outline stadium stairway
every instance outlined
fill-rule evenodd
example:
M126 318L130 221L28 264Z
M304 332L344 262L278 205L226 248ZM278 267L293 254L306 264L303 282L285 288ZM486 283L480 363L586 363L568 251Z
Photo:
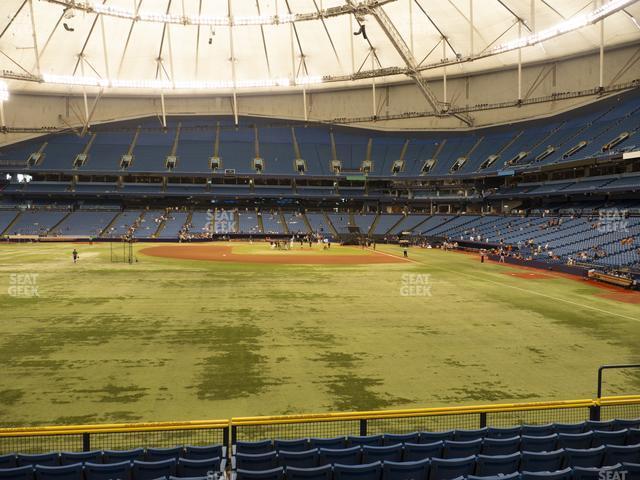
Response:
M331 221L327 213L326 212L322 212L322 214L324 218L325 224L328 226L331 231L332 235L336 236L337 237L338 236L338 232L336 228Z
M103 230L99 233L99 237L101 237L106 236L113 226L120 215L120 213L114 215L113 219L107 224Z
M164 229L166 225L166 217L161 220L161 221L158 225L156 231L150 236L155 239L158 238L161 233Z
M281 209L278 210L278 215L281 225L282 223L284 233L286 234L290 234L289 228L284 215Z
M266 233L264 228L264 224L262 216L262 214L258 215L257 216L258 232L263 234Z

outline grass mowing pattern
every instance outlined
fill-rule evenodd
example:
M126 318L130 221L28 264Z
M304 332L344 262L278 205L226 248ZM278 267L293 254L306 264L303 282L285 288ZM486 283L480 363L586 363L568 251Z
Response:
M481 265L475 257L432 250L411 250L410 257L419 263L348 266L311 266L249 265L168 259L140 256L137 265L109 263L109 245L74 245L80 252L80 264L72 265L69 244L0 245L0 308L3 334L0 338L0 423L5 426L105 422L187 420L250 415L392 408L593 397L598 364L640 361L640 306L596 297L602 290L587 283L561 278L530 280L504 275L517 269L494 264ZM7 295L11 274L38 273L38 298L17 298ZM401 296L402 277L407 273L430 273L431 296ZM637 376L628 372L609 375L605 393L635 393L640 383ZM245 253L269 250L262 243L238 247ZM402 253L396 246L378 246L384 252ZM340 255L347 250L333 249L318 255Z

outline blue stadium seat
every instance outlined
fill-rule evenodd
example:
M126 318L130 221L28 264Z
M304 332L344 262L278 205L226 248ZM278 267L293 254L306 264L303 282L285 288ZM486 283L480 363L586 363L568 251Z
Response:
M383 464L383 469L382 480L428 480L430 465L430 460L426 459L415 461L395 462L385 461Z
M60 466L60 460L58 452L49 452L51 453L39 454L17 454L17 465L20 466L33 465L56 466Z
M239 453L233 457L234 462L231 468L241 470L250 471L271 470L277 466L277 453L274 451L259 454Z
M558 436L558 447L563 448L586 449L591 447L593 438L593 432L589 431L584 433L574 434L570 434L560 433Z
M414 443L414 444L419 442L419 438L420 432L412 432L414 433L402 434L384 434L384 445L394 445L398 443Z
M460 429L454 431L454 441L468 441L472 440L481 439L487 434L489 428L486 427L478 429Z
M602 445L626 445L626 442L628 430L624 428L623 430L613 431L604 431L594 430L593 435L592 446L595 447Z
M176 459L182 456L184 452L183 447L179 447L159 448L147 448L146 453L145 460L148 462L152 462L165 460L170 459Z
M210 472L215 472L223 470L226 462L219 457L216 457L208 459L200 459L196 460L181 458L178 459L176 472L179 477L195 477L206 476Z
M478 438L478 439L466 441L452 441L448 440L444 442L443 454L443 458L461 458L479 454L482 448L482 439Z
M444 444L443 440L427 444L417 444L405 443L404 448L403 461L416 461L436 457L441 457Z
M76 464L61 466L47 466L37 465L35 468L35 472L36 480L83 480L83 463L76 463Z
M345 437L335 437L331 438L309 438L309 444L311 448L323 448L338 449L346 447L346 441Z
M520 476L520 472L515 472L513 473L504 475L486 476L470 475L466 477L466 480L519 480Z
M65 465L71 465L79 462L83 463L88 462L98 464L102 463L102 459L103 455L101 450L93 450L95 451L79 452L60 452L60 464L64 466Z
M605 472L614 472L625 469L620 465L618 464L599 468L593 467L577 467L573 468L572 480L606 480L607 478L611 479L615 478L612 474L608 474ZM624 478L629 478L625 472ZM621 475L617 480L622 480Z
M281 450L278 454L279 465L284 467L307 468L312 468L318 466L319 458L319 454L317 449L311 449L304 451L291 451Z
M453 429L448 431L436 432L420 432L419 437L419 443L429 444L437 441L452 440L454 439L454 433Z
M136 448L138 449L124 450L103 450L103 461L105 464L112 463L119 463L125 461L144 460L144 448Z
M366 445L375 446L383 446L383 435L372 435L370 436L348 436L347 441L349 446L362 446Z
M361 458L361 447L355 445L355 447L340 449L333 449L321 448L319 451L319 465L332 464L355 465L360 464Z
M399 444L379 447L366 445L362 447L362 463L372 463L378 461L390 461L399 462L402 460L403 450L402 443L397 443Z
M521 429L520 425L515 427L502 428L500 427L489 427L486 433L485 438L511 438L515 436L519 436L521 433Z
M141 461L137 460L133 461L132 472L132 480L152 480L176 474L176 458L153 462Z
M331 464L312 468L306 468L286 467L286 476L287 480L332 480L333 470Z
M617 430L634 428L636 429L640 428L640 419L614 419L612 430Z
M475 469L475 456L470 456L465 458L451 459L432 458L429 480L451 480L460 476L467 476L473 474Z
M7 454L5 455L1 455L0 458L0 469L11 468L15 468L17 465L17 458L15 454Z
M492 456L479 454L476 459L476 469L475 474L481 476L492 476L510 474L518 471L520 463L521 454L519 452L508 455L500 455Z
M586 427L585 421L581 423L555 423L554 428L556 433L569 434L577 434L585 432L585 425Z
M85 480L111 480L115 479L124 480L129 480L131 477L131 461L122 461L122 462L106 464L95 464L88 462L84 464Z
M521 430L521 435L532 436L548 436L556 433L555 425L551 424L545 424L543 425L522 425Z
M583 467L587 468L594 467L600 467L603 463L605 452L605 447L603 446L587 449L573 449L569 448L565 449L565 465L572 468L575 467Z
M520 449L520 436L515 436L510 438L485 438L482 445L482 454L487 455L507 455L518 452Z
M552 471L535 471L537 472L522 471L520 478L522 480L571 480L573 471L569 468L565 468L567 469Z
M266 453L273 451L273 443L269 440L265 440L263 441L250 442L244 441L238 441L235 446L235 453L259 454Z
M333 470L334 476L334 480L380 480L382 473L382 462L375 462L373 463L358 465L349 465L335 464Z
M248 471L240 469L235 474L235 480L284 480L284 471L283 467L278 467L272 469L257 471Z
M556 449L558 441L558 434L550 434L552 435L540 436L531 436L525 435L521 436L521 449L524 451L540 452L547 451L553 451Z
M607 445L605 448L605 458L603 464L606 465L613 465L619 463L640 463L640 444L635 445L622 446L616 445Z
M640 480L640 463L634 463L624 462L621 469L627 472L624 480Z
M530 472L538 472L542 471L551 472L559 470L563 467L564 459L564 450L560 449L552 452L531 452L523 451L522 454L520 470Z
M0 480L34 480L34 471L33 466L29 465L20 467L6 468L0 469Z
M590 420L585 421L586 426L586 430L593 430L608 431L613 430L613 425L614 427L615 420L598 421Z
M221 445L217 444L216 445L202 446L186 446L185 451L181 458L184 458L194 460L204 459L208 459L218 457L222 458L226 457L226 448Z
M281 450L285 450L289 452L298 451L305 451L309 449L308 439L304 438L305 439L286 440L278 439L274 440L274 447L277 451Z
M628 429L627 438L627 443L628 445L632 445L639 444L640 442L640 428L630 428Z

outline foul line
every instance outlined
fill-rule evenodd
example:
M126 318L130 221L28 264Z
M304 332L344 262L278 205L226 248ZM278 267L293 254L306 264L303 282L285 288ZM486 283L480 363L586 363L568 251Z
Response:
M609 311L596 307L585 305L562 298L556 297L532 290L500 282L459 271L455 271L414 260L410 259L405 259L408 261L450 273L455 273L466 276L475 280L484 281L498 285L522 291L528 293L533 294L565 303L582 308L588 309L602 313L616 316L637 322L640 321L640 319L625 315ZM405 258L398 255L383 252L378 252L382 254L399 258Z

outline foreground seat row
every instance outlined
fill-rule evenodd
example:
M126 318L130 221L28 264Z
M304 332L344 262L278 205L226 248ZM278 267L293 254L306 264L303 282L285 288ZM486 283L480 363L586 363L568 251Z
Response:
M428 460L401 463L391 462L377 462L361 465L327 465L309 469L290 467L282 467L261 471L248 471L240 470L232 473L231 480L622 480L640 480L640 464L623 463L603 468L581 467L567 468L549 472L545 471L541 472L518 471L508 474L499 474L487 475L481 470L475 469L471 462L458 462L440 463Z
M238 441L234 447L234 453L264 453L275 450L301 451L311 448L341 448L359 445L381 446L402 443L429 443L441 440L465 441L481 439L498 439L518 437L547 437L553 435L566 435L593 434L597 437L607 438L609 432L620 432L625 430L635 441L630 443L640 443L640 419L626 420L621 419L606 421L589 421L572 424L561 423L541 425L525 425L505 428L489 427L477 429L463 429L433 432L413 432L405 434L391 434L363 436L354 436L326 438L303 438L291 440L266 440L254 442L244 441Z
M9 468L32 465L51 466L69 465L80 463L106 464L127 461L144 461L151 462L172 459L202 460L216 458L225 458L227 453L226 448L221 445L211 445L207 446L182 446L167 448L138 448L127 450L97 450L82 452L54 452L39 454L9 454L0 456L0 468Z
M259 471L280 467L313 468L319 466L340 464L345 465L371 464L377 461L408 462L430 459L436 465L471 464L475 465L474 470L483 475L508 474L521 470L532 471L553 471L568 467L590 467L597 468L626 462L631 463L640 463L640 444L631 446L603 446L587 449L561 449L549 452L518 452L507 455L471 455L462 457L442 458L435 456L419 456L415 453L408 455L402 448L388 447L356 447L338 450L328 449L310 450L306 452L272 452L264 454L238 454L232 460L232 470Z
M95 464L90 462L78 463L62 466L29 465L20 467L0 469L0 480L143 480L152 480L172 476L181 478L202 477L212 477L226 469L226 460L219 457L209 459L194 460L184 459L172 459L150 462L136 460L105 464Z

